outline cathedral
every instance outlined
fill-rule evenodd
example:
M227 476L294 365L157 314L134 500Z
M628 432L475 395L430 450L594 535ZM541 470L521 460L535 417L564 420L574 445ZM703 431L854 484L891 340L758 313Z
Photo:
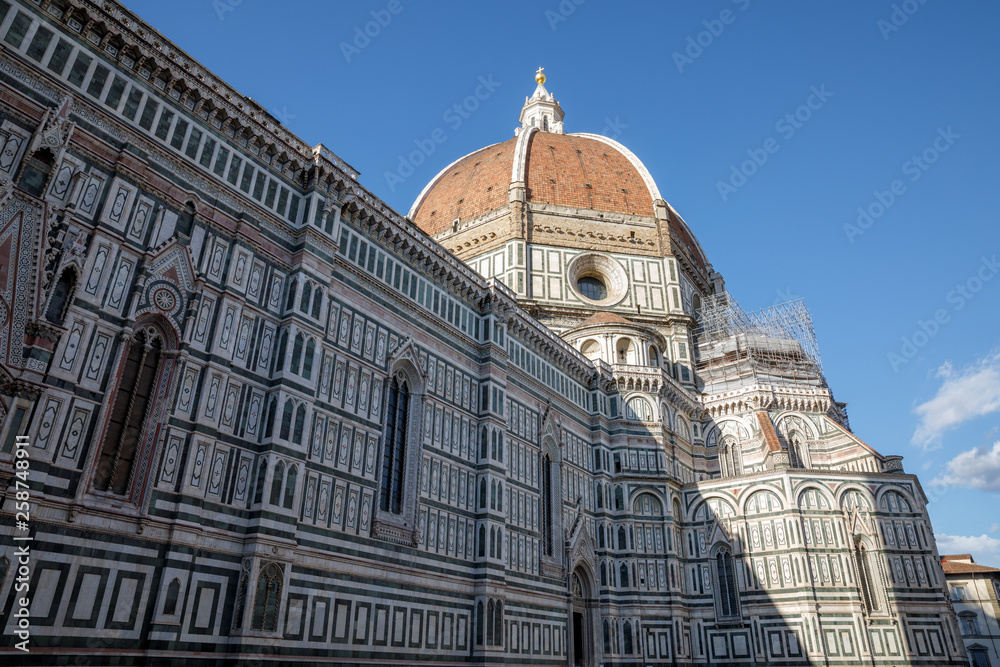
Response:
M918 479L856 436L825 379L809 314L799 301L751 313L740 307L694 234L633 152L605 135L572 132L540 69L512 136L454 161L429 182L404 217L363 186L356 170L326 146L307 144L115 0L0 0L0 657L5 664L226 665L787 665L968 665Z

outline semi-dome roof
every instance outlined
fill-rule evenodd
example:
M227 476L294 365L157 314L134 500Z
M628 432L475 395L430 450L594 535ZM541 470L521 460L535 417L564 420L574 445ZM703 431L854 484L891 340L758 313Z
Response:
M617 142L599 135L544 132L529 127L512 139L477 151L461 158L445 168L430 182L414 203L409 217L430 235L449 228L455 219L467 220L500 208L508 203L511 183L524 183L526 199L530 204L547 204L614 213L652 217L655 213L653 204L660 196L649 172L633 153Z

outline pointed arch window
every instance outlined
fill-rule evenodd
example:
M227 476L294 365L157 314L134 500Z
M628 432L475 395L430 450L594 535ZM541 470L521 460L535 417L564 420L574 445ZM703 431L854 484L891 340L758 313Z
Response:
M722 477L729 478L739 476L743 474L740 444L731 438L727 438L723 441L720 453L720 470Z
M554 551L553 508L553 494L552 465L550 457L547 453L542 459L542 506L543 512L542 521L543 543L544 555L553 557Z
M57 325L62 325L70 302L76 286L76 274L74 270L70 268L66 268L62 273L53 289L51 297L45 315L45 319Z
M264 438L270 438L273 434L274 422L277 410L277 402L276 398L272 398L269 404L268 411L265 423Z
M804 439L800 433L796 432L791 434L788 440L788 445L789 465L793 468L807 468L808 466L806 459L806 445Z
M310 303L312 296L312 287L311 283L307 282L304 285L300 305L300 310L305 313L309 313L310 307Z
M294 407L292 400L288 398L284 406L281 424L280 434L279 435L282 440L289 440L291 433L291 429Z
M284 508L289 509L293 507L296 483L297 481L297 466L290 466L287 473L284 492Z
M282 484L284 477L284 463L279 461L275 467L273 475L272 483L269 500L271 505L280 505Z
M105 432L94 478L94 489L120 495L127 495L131 487L136 466L141 454L141 446L150 430L158 428L157 420L162 408L150 399L163 379L164 337L155 327L147 326L137 331L129 342L123 366L119 375L120 380L113 400L108 425Z
M286 354L287 346L288 332L282 330L277 351L274 362L274 371L277 372L283 370L284 364L284 359Z
M313 366L313 360L315 353L315 342L311 337L306 344L305 355L303 361L303 367L302 374L303 378L308 380L311 379L311 375Z
M296 410L294 430L292 436L292 442L295 444L302 444L302 440L304 428L305 412L305 408L304 404L300 404Z
M318 288L313 296L312 310L311 314L314 319L319 319L321 312L322 303L323 299L323 294Z
M180 590L180 584L179 579L175 578L169 584L167 589L164 607L163 614L169 616L176 615L177 611L177 606Z
M266 459L261 459L260 466L259 464L257 475L253 502L256 504L262 502L264 490L267 467L267 463Z
M859 584L866 609L870 612L877 612L881 610L880 596L876 584L876 576L877 568L874 557L863 540L859 539L856 544L855 553L859 577Z
M737 581L734 560L728 548L723 547L717 551L714 560L716 609L717 616L720 620L738 618L740 614L739 607Z
M484 612L484 606L482 600L477 603L476 616L477 616L476 627L476 645L483 645L484 639L484 627L485 623Z
M389 387L383 450L382 471L380 489L380 508L385 511L401 515L403 508L403 497L410 393L407 381L397 376L392 378Z
M630 621L625 621L623 628L623 653L629 655L633 653L633 638L632 627Z
M501 647L504 645L503 629L503 602L498 600L495 607L494 614L494 645Z
M256 590L251 627L252 629L274 632L277 628L279 606L283 577L282 569L274 562L267 564L260 573Z
M301 360L302 354L303 352L304 338L301 333L295 335L290 370L293 373L298 374L300 370Z

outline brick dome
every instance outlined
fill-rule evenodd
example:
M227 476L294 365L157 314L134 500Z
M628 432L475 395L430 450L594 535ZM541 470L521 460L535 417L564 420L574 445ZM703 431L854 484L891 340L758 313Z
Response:
M551 133L529 128L518 136L472 153L454 162L439 173L419 195L408 216L427 233L435 234L449 228L456 218L463 221L480 216L507 205L511 183L524 183L527 202L622 214L653 217L655 213L653 204L660 196L649 173L639 160L621 144L600 135Z

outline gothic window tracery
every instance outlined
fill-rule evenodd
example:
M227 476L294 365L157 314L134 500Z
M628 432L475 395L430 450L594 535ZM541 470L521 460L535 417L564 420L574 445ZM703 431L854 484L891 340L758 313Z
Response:
M410 393L407 380L398 376L393 376L389 387L383 450L382 473L379 494L380 509L395 514L402 514L408 423L410 405Z
M158 412L155 405L151 405L152 394L160 384L163 371L163 356L165 345L163 334L154 326L148 325L139 329L129 341L123 366L119 375L120 380L113 399L110 415L94 477L94 489L120 495L127 495L131 486L140 446L149 430L159 427L150 417Z

